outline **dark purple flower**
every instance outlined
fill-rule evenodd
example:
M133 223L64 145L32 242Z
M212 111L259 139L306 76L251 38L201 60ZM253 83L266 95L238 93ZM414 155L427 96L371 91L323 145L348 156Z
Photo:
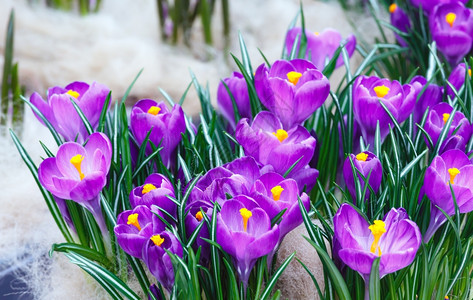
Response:
M63 136L66 141L76 141L76 137L78 143L83 143L89 135L79 115L71 102L71 98L77 104L93 128L96 129L99 121L100 115L110 90L104 85L94 82L90 86L86 83L82 82L73 82L64 88L55 86L49 89L47 95L47 101L44 101L42 97L36 92L31 95L30 101L44 116L51 124L59 134ZM44 124L38 116L38 120Z
M435 157L426 171L424 179L424 189L427 196L431 202L431 217L429 227L425 233L424 240L427 243L436 231L446 220L446 218L437 206L445 211L450 216L455 213L455 207L450 187L452 186L456 202L460 213L466 213L473 210L473 181L470 179L473 178L473 166L468 157L464 152L454 149Z
M411 26L410 19L404 11L394 3L389 6L390 18L391 24L400 31L406 33L410 32ZM406 42L399 34L395 33L396 38L400 45L404 47L408 46Z
M423 10L428 14L430 14L438 5L446 3L459 2L466 3L469 1L467 0L410 0L411 3L416 7L422 7Z
M350 157L356 170L362 174L357 174L358 180L360 184L361 191L363 191L365 185L365 181L362 177L368 178L370 175L368 183L371 187L375 193L379 190L382 178L382 174L383 172L381 163L377 157L372 153L368 151L364 151L356 155L350 154L346 159L343 166L343 176L348 189L353 199L356 203L356 192L355 179L350 161ZM369 198L370 192L369 188L367 188L365 196L365 200Z
M244 196L238 196L225 202L217 216L217 243L220 244L223 250L233 257L240 280L246 289L248 278L257 259L272 252L278 243L279 235L279 229L278 225L271 226L271 221L267 213L248 197Z
M473 39L473 10L466 7L459 1L437 5L429 16L429 25L433 40L435 41L440 52L442 52L451 65L455 65L471 50Z
M389 126L393 127L391 119L379 102L380 100L384 104L399 124L407 119L414 109L416 98L416 93L414 88L409 84L402 85L397 81L391 81L385 78L381 79L375 76L359 76L355 81L353 87L353 107L354 117L360 126L365 142L373 145L377 122L379 121L381 138L384 139L387 135L389 131Z
M471 126L468 120L463 113L457 111L453 117L448 133L441 147L441 153L452 148L456 149L465 150L465 147L471 136ZM439 103L432 108L427 117L424 128L431 138L434 148L437 143L440 135L444 127L448 120L453 109L448 103ZM451 135L455 132L455 135Z
M250 103L247 84L245 79L242 74L237 72L233 72L232 77L226 78L221 81L224 81L219 83L217 94L217 103L220 110L223 116L228 120L231 125L232 129L235 129L236 124L234 111L232 99L224 84L225 83L227 85L230 92L233 97L239 113L242 118L251 118L252 116Z
M151 205L156 205L167 212L174 217L176 217L176 213L177 207L176 203L169 199L168 196L175 198L174 189L172 185L167 178L163 175L155 173L147 177L143 185L135 188L131 191L130 196L130 203L133 208L139 205L145 205L151 209ZM166 221L171 221L168 217Z
M149 99L142 99L135 104L131 111L130 124L130 128L133 135L139 144L142 144L151 129L151 133L149 139L156 147L160 146L164 148L160 152L163 163L169 167L171 164L171 156L174 150L176 149L182 138L181 133L186 132L185 117L182 109L177 103L170 112L164 102L159 102ZM152 149L148 144L147 150L149 153Z
M85 146L74 142L66 142L59 147L56 157L46 158L40 165L38 169L38 174L39 180L44 187L55 196L59 198L72 200L81 204L94 214L102 229L106 229L103 219L101 212L100 205L99 195L107 181L107 176L111 162L112 149L111 144L107 136L102 133L93 133L89 138Z
M186 208L187 214L185 218L185 224L187 236L190 237L204 220L204 213L211 220L213 210L213 206L211 206L209 202L199 200L188 204ZM201 253L200 257L202 265L208 265L210 254L210 245L202 238L210 239L208 228L205 223L201 228L193 245L193 248L196 252L199 247L201 247Z
M466 70L466 66L464 63L460 63L453 69L449 77L448 78L448 82L454 87L457 92L458 93L464 84L465 82ZM447 84L445 88L446 89L446 93L452 100L456 97L455 93L451 87ZM469 78L471 78L471 69L468 69Z
M356 38L352 33L344 40L339 32L330 28L328 28L321 32L322 33L316 32L314 33L306 30L307 44L305 59L310 59L315 66L320 70L323 70L326 65L333 57L341 43L346 42L345 47L349 57L351 57L356 47ZM285 44L287 53L290 54L292 50L294 43L297 37L300 44L302 36L302 27L295 27L288 31ZM343 65L343 57L341 54L337 60L336 67ZM299 47L297 47L298 51Z
M311 115L323 104L329 95L330 87L328 80L310 61L299 59L289 61L279 60L275 62L269 70L264 64L260 65L256 71L254 80L257 93L264 106L278 117L286 130L290 129L306 120Z
M117 242L124 251L130 255L142 259L143 247L154 233L165 231L165 224L146 206L140 205L131 210L125 211L119 214L117 220L117 224L114 229L115 234L117 238Z
M335 216L333 221L334 227L334 237L338 240L340 248L338 254L341 260L352 269L358 272L368 284L372 265L375 258L380 257L379 274L381 278L388 274L399 270L406 267L413 262L417 251L421 243L421 234L418 227L415 222L409 220L407 213L403 208L396 209L392 208L385 217L383 221L376 219L372 225L351 206L345 203L341 205Z
M443 88L437 85L431 83L427 85L427 81L424 77L420 76L415 76L410 82L415 91L417 101L415 105L413 116L414 122L420 124L420 123L427 108L431 108L442 100Z

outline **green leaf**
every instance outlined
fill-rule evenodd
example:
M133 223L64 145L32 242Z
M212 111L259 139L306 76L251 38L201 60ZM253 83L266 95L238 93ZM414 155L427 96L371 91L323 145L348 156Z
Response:
M276 284L277 281L286 268L295 256L295 252L288 257L287 257L281 265L275 272L271 278L271 280L267 283L266 287L261 296L260 299L263 300L267 299L270 296L273 289Z
M381 294L380 290L381 290L380 284L379 271L380 257L377 257L373 262L371 269L369 283L369 296L370 300L379 300L381 299L380 294Z

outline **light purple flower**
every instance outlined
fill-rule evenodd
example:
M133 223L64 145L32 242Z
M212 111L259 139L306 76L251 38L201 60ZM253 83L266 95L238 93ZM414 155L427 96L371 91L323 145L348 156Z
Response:
M368 151L364 151L356 155L350 154L346 159L343 166L343 175L345 182L354 202L356 202L356 189L354 176L350 160L351 159L356 170L358 170L366 179L370 175L368 183L376 194L381 184L383 170L381 163L377 157L372 153ZM365 181L360 174L357 174L358 180L360 184L361 192L364 189ZM370 192L369 188L367 188L365 196L365 200L369 198Z
M323 70L326 65L333 57L341 43L346 42L345 47L350 58L354 52L356 45L356 38L352 33L344 40L339 32L334 29L328 28L323 31L314 33L306 30L307 44L305 59L310 59L315 66L320 70ZM292 50L294 43L297 37L300 44L302 36L302 27L295 27L288 31L285 44L287 53L290 54ZM341 55L337 58L336 67L343 65L343 56ZM297 48L299 52L299 46Z
M110 91L107 87L94 81L90 86L86 83L82 82L72 82L64 88L56 86L49 89L47 95L47 101L44 101L42 97L36 92L31 95L30 101L44 116L51 124L58 133L63 136L66 141L76 141L79 143L83 143L89 135L84 124L76 110L72 104L71 99L77 104L93 128L97 128L100 116L107 97ZM38 116L38 120L44 125L43 121Z
M255 73L255 87L260 100L264 106L278 117L286 130L289 130L305 121L311 115L323 104L329 95L330 87L328 79L309 61L300 59L290 60L292 61L277 60L269 69L263 64L259 66Z
M433 40L435 41L440 52L442 52L451 65L455 65L471 50L473 41L473 10L465 7L461 2L457 1L439 5L435 7L429 17L429 25Z
M334 227L334 237L338 240L340 248L338 254L341 260L352 269L356 271L362 276L366 283L368 283L372 265L375 258L380 257L379 274L381 278L390 273L397 271L406 267L412 263L416 255L418 249L421 243L421 234L419 229L415 222L409 220L407 213L403 208L396 209L392 208L384 218L383 221L379 220L375 220L373 226L351 206L345 203L341 205L335 216L333 221Z
M431 217L429 227L425 233L424 240L427 243L439 227L446 221L446 217L437 207L437 206L445 211L447 215L453 215L455 212L455 207L450 187L452 186L458 208L460 213L466 213L473 210L473 166L468 157L464 152L454 149L435 157L426 171L424 179L424 189L425 193L431 202Z
M172 161L171 157L174 150L176 149L182 138L181 133L185 132L186 128L183 110L177 103L170 112L164 102L159 102L149 99L142 99L133 106L130 119L130 128L133 135L139 144L143 143L149 131L152 130L149 139L156 147L164 147L160 152L161 157L164 164L169 167ZM148 144L147 153L151 153L151 146Z
M245 79L242 74L237 72L233 72L232 76L228 78L223 79L220 83L218 87L217 96L217 103L220 110L225 119L228 120L233 130L234 130L236 126L235 117L232 99L224 84L225 83L234 99L239 113L242 118L251 118L252 116L247 84Z

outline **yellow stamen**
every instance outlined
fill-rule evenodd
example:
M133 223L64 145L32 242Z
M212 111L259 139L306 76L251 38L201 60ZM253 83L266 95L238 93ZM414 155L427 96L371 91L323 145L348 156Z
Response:
M451 26L449 27L453 27L453 25L456 19L456 14L451 12L447 14L445 18L446 22Z
M374 87L374 89L373 89L378 97L382 98L386 96L389 93L390 89L383 84L384 85Z
M472 68L468 69L468 73L470 77L472 76L472 72L471 69Z
M360 153L355 156L358 161L366 161L368 157L368 154L367 154L363 152Z
M280 142L281 142L288 138L288 134L285 130L281 129L276 130L278 131L271 133L276 136Z
M138 216L140 216L136 213L134 214L130 214L128 217L127 223L128 225L132 225L136 227L140 232L141 230L141 229L140 225L138 221Z
M397 5L394 3L389 6L389 11L391 14L395 12L397 9Z
M302 75L301 73L293 71L287 73L287 77L289 81L290 82L294 85L296 85L297 84L299 80Z
M443 118L444 126L446 124L450 116L450 114L446 113L443 114Z
M274 187L270 190L272 194L274 200L277 201L280 199L281 193L285 190L279 185L278 185Z
M314 32L314 33L317 37L320 33L318 32Z
M156 116L161 110L162 109L156 106L152 106L148 109L147 113L151 114Z
M161 244L166 240L163 238L158 234L157 235L153 235L150 239L153 241L156 246L161 246Z
M72 163L77 170L79 174L80 178L81 181L85 176L82 172L81 169L81 163L84 158L82 155L78 154L74 156L70 159L71 165Z
M198 221L200 222L203 218L202 212L200 211L198 211L195 216Z
M370 249L371 253L376 254L377 249L378 251L378 256L381 256L381 250L379 246L378 245L380 238L385 232L386 234L385 224L383 221L379 220L375 220L373 225L370 225L369 228L374 236L374 240L372 244Z
M79 99L77 98L81 95L77 92L72 90L69 90L65 93L67 94L77 99Z
M461 172L456 168L450 168L449 167L448 172L450 176L450 181L448 181L452 184L454 184L454 181L455 177Z
M246 209L247 208L243 208L239 210L243 220L243 223L244 231L247 232L248 219L252 216L252 212Z
M142 189L142 193L143 195L151 191L152 190L156 189L156 187L152 184L145 184Z

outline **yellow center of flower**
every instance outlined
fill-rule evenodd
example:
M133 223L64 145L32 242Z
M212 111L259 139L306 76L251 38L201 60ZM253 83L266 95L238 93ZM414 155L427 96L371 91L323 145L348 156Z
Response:
M358 154L354 157L359 161L366 161L368 157L368 154L367 154L363 152L362 152Z
M156 116L161 110L162 109L156 106L152 106L148 109L147 113L151 114Z
M143 195L150 192L152 190L156 189L156 187L152 184L145 184L142 189L142 193Z
M318 32L314 32L314 33L317 37L320 33Z
M138 221L138 216L140 216L136 213L134 214L130 214L128 217L127 223L128 225L132 225L136 227L140 232L141 230L141 229L140 225Z
M450 114L446 113L445 113L442 115L443 117L444 126L446 124L450 116Z
M451 26L449 27L453 27L453 25L456 19L456 14L451 12L449 13L445 16L445 17L446 22Z
M384 85L374 87L374 89L373 89L378 97L382 98L386 96L389 93L390 89L383 84Z
M163 238L158 234L157 235L153 235L150 239L153 241L156 246L161 246L161 244L166 240Z
M374 240L372 244L370 249L371 253L376 254L376 251L378 251L378 256L381 256L381 250L379 246L378 245L380 238L385 232L386 234L385 224L383 221L379 220L375 220L373 225L370 225L369 228L374 236Z
M471 69L472 68L468 69L468 73L470 77L472 76L472 72Z
M280 199L281 193L285 190L279 185L278 185L274 187L270 190L272 194L274 200L277 201Z
M389 11L391 14L395 12L397 9L397 5L394 3L389 6Z
M195 214L195 218L200 222L203 218L203 215L201 211L199 211Z
M454 181L455 177L461 172L456 168L450 168L449 167L448 172L450 176L450 181L448 181L452 184L454 184Z
M65 93L67 94L77 99L79 99L77 98L81 95L77 92L72 90L69 90Z
M81 169L81 163L84 158L82 155L78 154L74 156L70 159L71 164L76 168L79 174L80 178L81 181L85 176L82 172Z
M247 208L243 208L239 211L242 217L243 221L243 223L244 231L247 232L248 219L252 216L252 212L246 209Z
M271 133L276 136L280 142L282 142L286 139L288 138L288 134L285 130L281 129L276 130L278 131Z
M287 73L287 77L289 81L290 82L294 85L296 85L297 84L299 80L302 75L301 73L293 71Z

